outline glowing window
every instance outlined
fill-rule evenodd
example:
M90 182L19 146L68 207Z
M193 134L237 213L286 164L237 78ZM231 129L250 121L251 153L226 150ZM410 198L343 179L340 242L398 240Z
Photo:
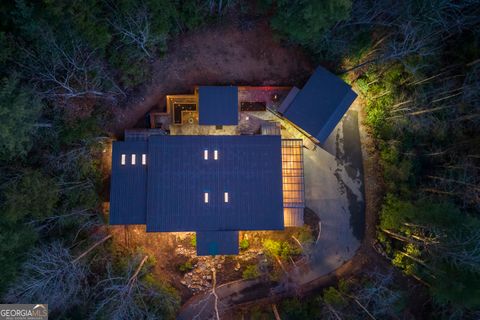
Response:
M136 164L136 156L137 155L133 154L131 156L131 164L134 165Z
M207 203L209 202L209 194L210 193L206 192L204 194L204 202Z
M142 165L146 165L146 154L142 154Z
M229 196L228 192L225 192L224 195L224 202L227 203L229 202Z
M218 160L218 151L216 150L214 150L214 160Z
M127 155L123 154L121 156L121 165L125 165L126 163L126 156Z
M204 151L204 160L208 160L208 151L206 148Z

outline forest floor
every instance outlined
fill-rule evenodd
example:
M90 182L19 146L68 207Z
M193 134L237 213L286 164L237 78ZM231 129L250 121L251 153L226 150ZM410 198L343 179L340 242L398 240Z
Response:
M250 85L291 85L304 83L313 70L313 66L306 54L298 48L290 46L285 48L275 37L266 21L255 21L249 24L247 28L243 28L241 22L235 21L222 22L195 32L187 33L176 38L169 43L168 51L165 55L152 63L153 74L147 83L129 98L124 108L117 107L112 110L114 117L110 131L118 136L122 135L124 129L134 127L137 123L146 124L145 117L150 110L160 108L165 105L165 98L166 94L192 93L195 85L217 85L221 84Z

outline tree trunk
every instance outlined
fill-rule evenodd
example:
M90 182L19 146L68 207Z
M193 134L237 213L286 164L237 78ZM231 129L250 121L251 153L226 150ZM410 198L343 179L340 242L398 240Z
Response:
M71 262L74 263L78 262L78 261L89 253L98 246L104 242L112 237L112 235L108 235L94 244L85 251Z

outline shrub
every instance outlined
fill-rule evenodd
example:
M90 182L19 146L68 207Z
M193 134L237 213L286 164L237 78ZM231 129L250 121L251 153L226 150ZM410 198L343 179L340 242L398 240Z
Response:
M271 257L279 257L284 260L286 260L293 255L297 255L301 253L301 249L296 246L292 246L289 242L285 241L277 241L268 239L263 242L263 247L266 254Z
M257 265L248 265L243 272L242 276L244 280L245 279L252 279L256 278L260 276L260 273Z
M196 238L196 234L193 234L190 240L190 244L194 247L196 248L197 243Z
M183 273L185 273L189 271L193 270L193 266L191 260L187 261L186 262L179 265L178 266L178 270Z
M250 245L248 240L246 239L242 239L239 244L241 250L245 250L249 248Z

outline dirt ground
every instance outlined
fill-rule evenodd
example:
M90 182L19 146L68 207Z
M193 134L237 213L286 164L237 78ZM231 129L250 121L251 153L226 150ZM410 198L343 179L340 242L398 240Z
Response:
M240 232L240 239L248 239L248 248L240 251L239 255L233 256L196 256L194 232L158 233L146 233L145 226L135 225L128 226L109 226L108 232L113 235L113 240L122 247L130 251L141 251L156 260L153 274L157 279L167 282L176 288L180 294L183 302L193 295L200 292L212 289L212 268L216 269L218 285L241 279L243 272L248 265L265 265L267 274L274 275L278 270L273 270L271 262L266 264L266 259L263 248L263 240L268 239L279 241L288 241L292 247L298 246L293 238L300 238L300 234L311 237L312 241L318 236L318 229L313 228L288 228L284 231ZM297 255L292 258L298 262L303 256ZM313 224L318 226L318 220L310 219ZM188 267L181 271L181 265Z
M248 29L241 29L238 22L226 21L198 31L184 34L169 43L167 54L153 63L153 69L152 78L122 106L115 107L112 111L114 115L114 120L110 129L116 136L121 136L124 129L131 128L138 123L146 123L144 119L149 110L161 108L165 103L165 95L170 94L186 93L193 92L194 85L221 85L294 85L301 86L312 72L313 66L306 54L298 48L290 46L286 47L276 40L266 21L259 21L252 23Z

